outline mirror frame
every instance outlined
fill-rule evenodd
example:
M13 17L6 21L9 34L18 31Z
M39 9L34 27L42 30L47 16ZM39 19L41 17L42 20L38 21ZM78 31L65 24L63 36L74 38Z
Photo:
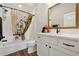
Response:
M72 29L79 28L79 15L78 17L79 13L79 3L75 3L76 5L76 11L75 9L76 15L75 13L76 17L76 20L75 18L76 22L76 26L74 27L58 27L61 29ZM48 27L51 27L49 26L50 24L50 23L49 20L50 22L49 15L50 9L51 9L56 6L62 3L58 3L48 8Z

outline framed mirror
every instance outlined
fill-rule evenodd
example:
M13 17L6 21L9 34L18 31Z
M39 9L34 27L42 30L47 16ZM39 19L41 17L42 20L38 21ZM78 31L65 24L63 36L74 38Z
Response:
M78 26L78 16L79 18L78 13L78 11L79 7L78 9L79 4L73 3L58 3L53 6L49 8L48 9L48 24L49 26L51 22L51 26L52 25L58 24L59 26L59 28L77 28Z

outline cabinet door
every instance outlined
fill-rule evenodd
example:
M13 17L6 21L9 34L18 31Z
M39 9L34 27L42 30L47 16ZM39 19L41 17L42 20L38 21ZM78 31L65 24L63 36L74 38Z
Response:
M41 56L48 56L48 43L44 41L42 37L38 37L37 42L37 54ZM39 38L40 38L40 39L39 40Z
M61 49L60 51L59 47L50 43L49 46L49 55L52 56L66 56L68 54L65 54Z
M50 48L49 51L50 54L48 55L53 56L66 56L68 55L64 53L58 49L54 48Z

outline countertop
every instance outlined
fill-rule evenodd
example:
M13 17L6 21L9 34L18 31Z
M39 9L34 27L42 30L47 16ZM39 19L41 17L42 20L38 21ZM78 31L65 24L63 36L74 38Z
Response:
M72 40L76 40L79 41L79 34L70 34L58 33L60 34L52 33L37 33L40 35L45 35L55 37L63 38L67 38Z

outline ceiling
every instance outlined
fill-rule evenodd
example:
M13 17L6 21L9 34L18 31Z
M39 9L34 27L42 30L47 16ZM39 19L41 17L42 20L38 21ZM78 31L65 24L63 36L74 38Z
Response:
M56 4L58 3L47 3L48 8L49 8L55 5Z
M2 5L14 8L28 12L33 13L33 12L35 8L35 4L33 3L6 3L2 4ZM20 7L19 8L19 6L20 6Z
M35 10L35 8L36 8L38 4L43 4L41 3L6 3L2 4L2 5L14 8L28 12L33 14ZM43 3L48 6L46 7L49 8L57 3ZM20 4L20 8L19 6Z

